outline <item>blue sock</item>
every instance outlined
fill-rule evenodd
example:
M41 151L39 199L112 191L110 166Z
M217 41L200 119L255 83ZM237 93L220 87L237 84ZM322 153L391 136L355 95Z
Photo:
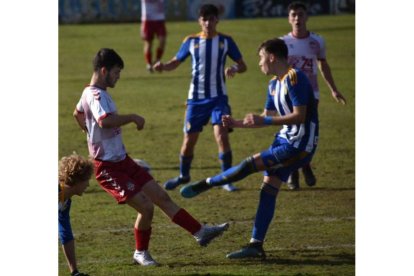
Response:
M257 210L253 228L252 233L252 238L263 242L265 238L268 228L273 218L275 212L276 206L276 200L279 189L272 186L268 184L263 183L261 188L259 204Z
M214 186L218 186L226 184L230 182L235 182L240 180L257 171L254 161L252 157L249 157L246 159L238 165L231 168L223 172L222 173L212 177L209 179L208 184Z
M220 152L219 155L219 159L221 163L221 167L223 173L225 171L230 168L231 168L232 160L232 151L229 151L224 153Z
M193 156L185 157L187 156L180 155L180 176L185 177L190 177L190 171L191 165L193 158Z

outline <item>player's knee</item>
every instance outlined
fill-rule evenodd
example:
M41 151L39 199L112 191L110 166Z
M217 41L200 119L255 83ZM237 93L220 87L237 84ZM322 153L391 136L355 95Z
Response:
M149 200L147 200L142 206L140 209L139 213L143 216L147 218L151 218L153 217L154 209L154 204Z
M240 165L240 169L244 172L250 174L258 171L255 164L254 159L251 155L250 157L246 158Z
M261 187L261 191L273 196L277 196L277 195L279 191L280 190L276 187L275 187L269 183L263 182Z
M156 200L154 200L154 203L162 209L164 208L162 207L168 206L172 203L172 199L171 198L166 191L162 190L163 191L159 193Z

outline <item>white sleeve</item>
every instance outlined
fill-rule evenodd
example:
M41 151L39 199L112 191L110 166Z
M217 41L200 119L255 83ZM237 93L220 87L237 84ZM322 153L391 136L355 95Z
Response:
M84 110L82 104L82 97L81 97L76 106L76 110L80 113L84 113Z

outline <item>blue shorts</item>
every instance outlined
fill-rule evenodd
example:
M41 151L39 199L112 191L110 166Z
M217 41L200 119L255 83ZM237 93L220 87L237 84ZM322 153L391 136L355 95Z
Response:
M224 115L231 115L231 108L228 103L228 96L220 96L211 99L200 101L202 102L187 102L187 106L185 119L183 131L186 133L201 132L204 126L208 123L211 117L211 124L214 125L222 123L221 117Z
M294 147L287 142L284 138L276 137L274 141L270 147L266 150L261 152L260 155L266 167L270 168L264 171L264 176L276 176L284 182L286 182L289 176L293 171L298 169L302 167L310 162L314 154L316 147L312 152L308 152L300 150Z

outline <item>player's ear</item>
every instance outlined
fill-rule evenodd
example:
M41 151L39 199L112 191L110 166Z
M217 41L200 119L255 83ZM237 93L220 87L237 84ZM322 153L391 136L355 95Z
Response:
M276 57L273 53L269 53L269 60L272 64L273 63L276 61Z
M100 68L100 72L102 75L106 75L106 74L108 71L106 67L102 67Z

